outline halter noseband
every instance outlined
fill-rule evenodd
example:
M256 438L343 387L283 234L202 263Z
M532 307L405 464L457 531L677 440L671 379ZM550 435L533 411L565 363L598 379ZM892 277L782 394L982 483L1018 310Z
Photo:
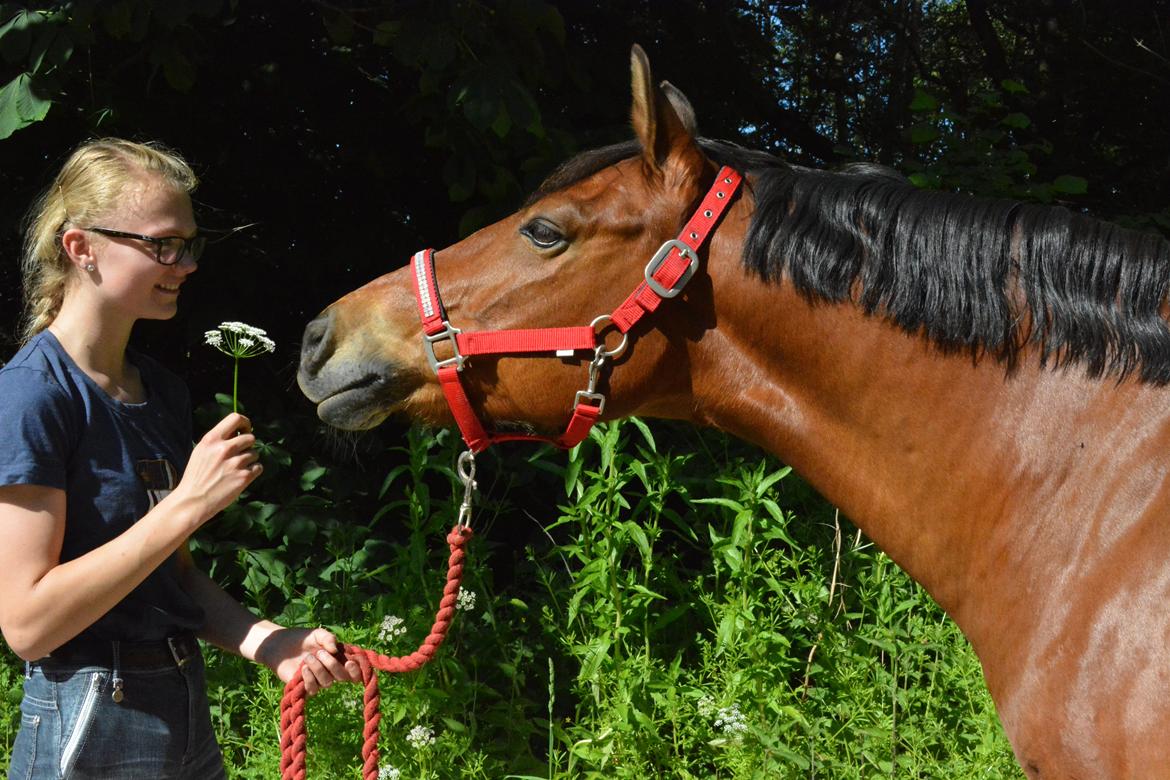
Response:
M432 249L421 250L412 257L414 286L423 328L423 345L428 360L437 377L466 444L474 454L497 442L523 440L548 442L567 449L583 441L604 410L605 396L597 391L597 382L606 361L618 357L627 348L628 332L646 312L654 312L663 300L677 296L699 267L698 252L721 217L743 179L739 173L728 167L723 167L695 213L676 239L665 241L646 266L643 281L611 314L597 316L589 326L469 332L451 326L439 294ZM595 353L589 367L587 388L576 393L572 416L564 433L556 439L533 434L488 432L473 409L459 377L470 356L545 353L566 357L588 349ZM623 336L618 346L611 350L597 336L598 327L614 326ZM434 348L437 343L449 341L453 356L439 359Z

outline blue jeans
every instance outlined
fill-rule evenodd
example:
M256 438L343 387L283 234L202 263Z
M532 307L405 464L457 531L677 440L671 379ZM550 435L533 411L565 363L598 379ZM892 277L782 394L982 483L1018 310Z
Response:
M225 777L222 756L211 727L202 656L197 652L181 669L173 664L151 668L121 668L121 702L114 702L113 670L107 667L70 665L49 661L30 664L21 705L21 725L14 744L8 778L14 780L212 780Z

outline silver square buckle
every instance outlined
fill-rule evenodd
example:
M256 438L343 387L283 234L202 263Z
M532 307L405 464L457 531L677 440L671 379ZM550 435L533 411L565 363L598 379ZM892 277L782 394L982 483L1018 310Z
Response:
M677 296L682 290L698 268L699 260L698 256L692 248L680 240L673 239L664 242L646 266L644 276L647 286L662 298L672 298ZM669 255L674 248L678 250L681 255L688 260L689 266L671 288L664 288L653 276Z

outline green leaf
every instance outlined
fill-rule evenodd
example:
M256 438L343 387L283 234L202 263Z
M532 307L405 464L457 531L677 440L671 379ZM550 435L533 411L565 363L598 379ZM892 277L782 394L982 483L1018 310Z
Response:
M707 498L693 499L692 503L699 504L710 504L722 506L733 510L737 513L745 512L745 507L741 504L731 499L717 497L715 498Z
M34 89L34 82L29 73L22 73L0 89L0 140L7 138L15 132L36 122L43 120L53 103L37 95Z
M328 469L323 466L314 466L305 468L300 477L300 486L303 491L311 491L323 476L327 473Z
M999 123L1009 127L1021 129L1029 127L1032 123L1029 117L1023 113L1015 112L1004 117Z
M940 132L937 127L929 124L916 124L910 130L910 139L913 144L926 144L931 142L940 137Z
M657 452L656 443L649 427L644 421L636 417L632 417L628 419L641 433L651 452Z
M172 44L167 47L162 63L164 75L169 85L174 89L182 93L188 93L194 85L196 78L196 70L190 59Z
M1011 79L1005 79L1000 83L1006 92L1014 94L1025 94L1029 91L1025 85L1018 81Z
M908 178L912 184L923 189L930 189L937 188L940 184L940 178L935 174L920 172L911 174Z
M623 525L624 529L637 546L641 554L644 563L649 563L652 557L650 544L644 531L638 524L633 521L626 521Z
M931 94L920 89L916 89L914 97L909 107L911 111L920 112L925 112L937 110L939 104L936 98Z
M25 57L28 52L31 41L31 29L37 21L37 13L22 9L0 27L0 55L8 62L14 63Z
M1088 189L1088 183L1085 178L1073 175L1063 175L1056 178L1052 183L1052 187L1055 192L1066 194L1085 194Z
M765 477L757 487L756 492L757 497L762 496L771 486L791 473L792 468L787 466L781 468Z

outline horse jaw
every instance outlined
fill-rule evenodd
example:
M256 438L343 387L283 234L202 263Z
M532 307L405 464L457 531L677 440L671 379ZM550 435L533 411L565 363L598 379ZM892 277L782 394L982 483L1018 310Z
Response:
M395 310L402 306L413 306L413 300L402 294L404 280L401 271L380 278L346 296L324 311L305 328L297 382L304 395L317 406L318 417L330 426L349 431L366 430L377 426L392 414L404 412L413 418L435 423L442 420L446 405L436 387L429 387L420 366L421 350L406 334L397 335Z

